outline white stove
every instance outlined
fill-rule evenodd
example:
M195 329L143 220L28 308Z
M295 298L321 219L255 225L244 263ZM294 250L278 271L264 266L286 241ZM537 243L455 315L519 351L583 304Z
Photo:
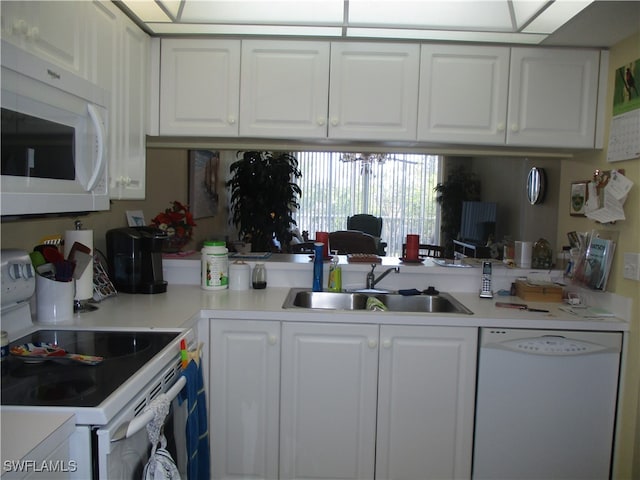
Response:
M140 331L84 330L72 326L42 325L32 322L30 301L35 291L35 272L27 253L19 250L2 250L0 263L2 292L2 329L9 333L9 347L27 343L45 342L56 344L70 352L100 356L105 359L96 366L64 363L48 360L37 363L29 363L11 355L2 362L2 390L0 398L3 414L13 411L62 412L75 413L77 431L72 437L72 455L76 455L80 467L74 478L132 478L150 449L144 429L136 436L135 445L123 445L134 440L124 439L118 444L103 440L125 423L142 414L143 410L156 396L170 389L180 376L180 342L184 338L190 346L196 342L192 331ZM119 451L139 451L140 459L129 469L119 458L113 458L112 452Z

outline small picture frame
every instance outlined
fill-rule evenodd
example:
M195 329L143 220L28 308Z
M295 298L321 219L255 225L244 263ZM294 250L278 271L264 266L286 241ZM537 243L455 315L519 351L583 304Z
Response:
M570 216L585 216L585 208L588 198L588 185L589 181L585 180L581 181L572 182L571 186L570 197Z
M194 218L194 219L214 216L218 213L219 197L218 189L221 187L219 174L220 162L220 155L218 151L206 150L189 150L189 206Z
M142 210L128 210L126 212L127 222L129 227L144 226L146 225L144 214Z

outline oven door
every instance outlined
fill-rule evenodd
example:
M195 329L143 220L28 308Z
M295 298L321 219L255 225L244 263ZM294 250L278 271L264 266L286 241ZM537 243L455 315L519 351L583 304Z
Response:
M123 429L135 418L140 416L148 405L161 393L166 393L180 377L180 362L177 360L144 388L138 397L127 405L108 425L95 429L93 436L94 452L93 479L116 479L130 480L143 478L144 467L149 459L152 446L148 438L146 426L142 426L139 430L125 438L121 438ZM180 405L176 397L171 403L170 411L164 422L164 435L167 440L167 448L177 466L182 478L187 478L186 432L187 402Z

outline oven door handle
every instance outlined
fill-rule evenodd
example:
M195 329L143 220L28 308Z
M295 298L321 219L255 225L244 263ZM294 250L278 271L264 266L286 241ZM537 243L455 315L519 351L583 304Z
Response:
M116 429L111 439L111 442L116 442L130 437L134 435L154 419L154 412L150 410L146 410L139 416L134 418L130 421L125 422ZM186 384L186 377L180 376L176 382L166 393L167 396L170 402L174 400Z

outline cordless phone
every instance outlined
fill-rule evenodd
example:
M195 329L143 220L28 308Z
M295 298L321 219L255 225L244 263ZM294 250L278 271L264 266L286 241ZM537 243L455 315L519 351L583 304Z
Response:
M480 294L480 298L493 298L493 294L491 284L491 280L492 266L491 262L485 261L482 267L482 284Z

